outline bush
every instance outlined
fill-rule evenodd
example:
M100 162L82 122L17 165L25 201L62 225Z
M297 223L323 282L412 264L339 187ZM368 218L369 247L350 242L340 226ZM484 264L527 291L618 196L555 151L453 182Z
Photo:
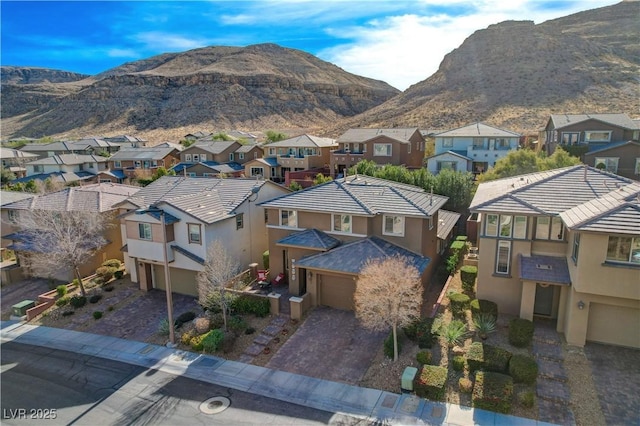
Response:
M452 362L452 366L454 370L455 371L459 372L464 370L465 360L464 356L460 355L458 355L453 357Z
M453 275L455 271L456 271L460 261L460 258L458 252L457 252L447 257L446 264L446 269L449 275Z
M178 316L174 321L176 330L182 326L182 325L195 319L196 315L195 313L191 311L187 311Z
M114 277L117 279L122 279L124 275L124 271L122 270L118 270L114 272Z
M535 400L535 396L533 392L531 391L522 391L524 392L520 392L517 396L518 404L525 408L531 408L534 406Z
M256 329L253 327L249 327L244 331L245 335L250 335L256 332Z
M97 320L101 318L102 318L103 314L101 311L94 311L93 313L93 317L96 321Z
M460 276L462 283L463 290L469 292L473 292L476 279L478 272L478 270L476 266L469 265L465 265L460 268Z
M56 291L57 295L59 298L64 296L67 294L68 290L66 285L60 285L56 287Z
M202 341L202 349L209 353L213 353L219 350L224 338L225 334L221 329L215 329L208 332L205 336Z
M100 299L101 301L102 295L98 294L93 294L89 299L89 303L96 304Z
M508 337L509 343L516 347L522 348L526 347L530 344L533 337L534 327L533 322L525 319L520 318L516 318L511 320L509 324Z
M219 313L211 314L209 316L210 321L210 325L209 329L213 329L220 328L224 327L224 318L221 312L217 312Z
M414 389L417 396L437 401L444 399L445 393L445 387L447 376L447 369L439 366L423 365L416 376L414 383Z
M114 287L112 285L108 285L108 286L103 287L103 290L107 292L110 292L114 290Z
M468 239L468 237L464 235L458 235L460 236L456 236L455 241L462 241L466 242Z
M474 342L471 345L467 353L467 361L470 371L482 370L504 373L508 371L509 362L512 356L511 352L501 348L479 342Z
M263 265L265 270L268 270L269 268L269 250L263 252L262 258L263 256Z
M69 301L71 305L75 308L79 308L83 307L86 303L87 302L87 298L85 296L75 295L71 297Z
M236 334L239 334L245 331L248 326L248 325L245 319L240 316L233 316L229 319L228 324L228 328Z
M497 321L498 313L498 308L496 303L488 300L482 299L475 299L470 302L470 306L472 314L474 318L479 314L483 313L484 314L489 314L493 316Z
M189 343L193 350L198 351L202 351L203 349L203 341L208 334L210 332L192 337Z
M422 318L414 321L409 325L403 329L406 336L412 341L416 342L420 349L431 348L435 339L433 331L433 318Z
M458 346L462 345L467 336L467 329L465 323L459 320L453 320L445 325L441 326L438 332L439 337L445 340L449 348L458 345Z
M119 269L122 267L122 262L118 259L109 259L105 261L104 261L101 266L105 267L109 267Z
M114 310L116 308L112 305L110 305L107 310L110 312Z
M432 355L431 351L420 351L416 354L416 358L417 362L423 365L427 365L431 364L432 356Z
M182 334L180 340L183 345L190 345L190 342L191 340L194 336L194 330L189 330L183 333ZM205 334L203 333L197 333L200 334Z
M67 297L62 297L58 299L57 299L55 303L58 307L64 306L68 304L70 299Z
M74 311L64 311L66 312L62 312L62 316L65 317L69 316L74 314Z
M162 320L161 320L158 326L158 334L165 336L167 336L170 334L169 323L168 319L166 318ZM174 330L175 332L175 328L174 326Z
M473 323L477 333L482 340L487 339L488 335L496 331L496 321L492 315L487 313L480 313L473 319Z
M450 305L452 312L455 316L463 316L470 303L470 298L466 294L458 293L449 293L448 297L450 301Z
M74 280L73 278L72 284L73 284L75 288L78 288L80 286L80 282L76 277Z
M232 351L235 344L236 338L237 338L235 334L231 333L225 333L222 341L220 346L220 350L224 353L226 354Z
M384 341L384 355L391 359L395 358L394 357L394 346L393 331L391 331L388 336ZM401 352L402 346L401 341L398 337L397 347L398 351L398 356Z
M533 384L537 378L538 368L536 361L532 357L521 355L513 355L509 362L509 372L515 383L520 383Z
M211 329L211 322L209 318L200 317L195 320L195 329L198 334L202 334L205 333Z
M464 249L465 245L465 241L463 240L458 240L456 237L456 240L455 240L451 243L450 248L453 251L460 251Z
M513 392L513 381L511 377L500 373L480 371L476 373L472 396L473 407L506 414L511 412L511 403Z
M464 378L464 377L459 379L459 388L462 393L471 393L473 388L473 382L467 378Z
M99 278L103 280L103 282L107 282L113 278L114 274L117 270L117 269L112 267L106 266L101 266L96 269L96 274L97 278Z
M243 296L238 297L233 301L231 306L233 311L240 314L253 314L259 317L266 317L270 312L270 303L267 298L255 297L243 295Z

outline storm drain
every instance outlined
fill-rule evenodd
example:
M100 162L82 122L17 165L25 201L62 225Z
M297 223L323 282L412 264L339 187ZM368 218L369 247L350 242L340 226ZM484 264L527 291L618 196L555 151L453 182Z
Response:
M200 411L205 414L217 414L223 411L230 406L231 401L227 398L222 396L217 396L208 399L201 403L199 407Z

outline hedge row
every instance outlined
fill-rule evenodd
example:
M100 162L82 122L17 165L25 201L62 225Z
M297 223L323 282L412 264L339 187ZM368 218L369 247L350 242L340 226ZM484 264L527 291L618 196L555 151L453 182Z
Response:
M509 376L500 373L479 371L475 376L475 382L472 394L472 402L474 407L491 411L508 414L511 410L511 404L513 393L513 379Z
M447 369L444 367L429 365L423 365L416 376L414 383L414 390L419 397L427 398L436 401L443 400L445 395L445 386L447 378Z
M503 373L508 373L509 363L513 353L501 348L479 342L473 342L470 347L467 353L467 361L470 371L482 370Z

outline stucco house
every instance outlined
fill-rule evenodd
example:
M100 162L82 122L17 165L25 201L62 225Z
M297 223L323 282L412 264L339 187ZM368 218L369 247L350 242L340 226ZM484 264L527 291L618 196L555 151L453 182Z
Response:
M343 175L345 170L355 165L362 160L369 160L381 165L391 164L396 165L403 165L409 168L419 168L423 166L425 146L425 140L418 128L393 128L387 129L356 128L348 130L337 139L338 148L331 152L330 159L331 177Z
M167 169L178 163L180 152L169 145L168 147L145 147L125 149L120 150L109 158L109 169L115 176L124 176L125 179L148 178L156 172L159 167L163 167Z
M640 335L637 331L640 320L640 208L638 196L640 188L637 182L587 166L574 166L565 168L517 176L480 184L469 209L479 215L477 298L496 301L499 311L535 321L538 317L556 321L556 329L564 334L568 344L582 346L589 341L636 347L640 347Z
M234 179L196 178L176 176L165 176L150 184L117 206L127 210L121 217L125 233L127 254L132 259L131 270L131 280L140 284L141 289L147 290L153 288L165 289L163 249L166 253L172 292L197 296L196 274L201 270L207 256L207 250L215 240L220 240L231 256L237 259L243 269L253 262L261 263L263 252L268 249L264 210L256 204L289 192L289 190L269 181L243 178Z
M38 158L38 155L31 153L10 148L0 147L0 156L2 163L2 168L8 169L11 172L18 178L26 176L26 169L25 164Z
M356 175L338 179L279 197L259 204L267 210L271 276L285 273L290 293L305 299L308 306L325 305L348 310L353 309L353 296L357 277L367 260L402 255L418 268L424 284L428 282L434 268L438 247L439 213L448 198L429 193L418 187L370 177ZM443 234L448 234L447 230L441 229Z
M287 172L327 168L329 164L330 152L339 146L334 139L328 138L324 138L306 134L303 134L298 136L280 141L270 143L264 146L265 154L265 158L276 158L280 172L280 178L284 179ZM251 171L247 169L246 172Z
M621 176L636 180L640 180L640 142L634 141L624 141L611 143L602 148L592 150L584 154L583 161L585 164L596 167Z
M45 144L39 143L34 143L28 144L20 148L21 151L27 152L35 154L40 158L50 157L56 155L71 154L88 155L104 153L111 154L116 152L121 148L120 144L110 142L97 138L85 138L80 140L68 141L58 141Z
M435 154L427 159L427 168L432 174L436 174L443 169L451 169L459 171L467 171L477 174L483 173L495 165L496 161L506 156L509 151L518 149L520 134L507 130L495 127L482 123L476 123L462 127L434 134L435 142Z
M49 178L53 180L66 183L75 182L97 182L97 174L108 169L108 159L104 157L95 155L71 154L62 154L43 158L29 162L25 164L26 173L25 177L14 180L12 183L26 182L30 180L45 180Z

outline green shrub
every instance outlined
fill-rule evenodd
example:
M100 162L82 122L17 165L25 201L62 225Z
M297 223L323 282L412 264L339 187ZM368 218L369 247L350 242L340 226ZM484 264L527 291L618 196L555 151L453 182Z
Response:
M464 235L458 235L460 236L456 236L455 241L462 241L466 242L468 239L468 237Z
M87 298L85 296L75 295L70 298L69 303L75 308L79 308L83 307L86 303L87 302Z
M480 313L473 319L473 323L477 333L480 338L485 339L489 336L488 335L496 331L496 321L492 315L487 313Z
M269 300L265 298L249 296L244 295L236 298L232 303L232 311L241 314L253 314L259 317L266 317L270 312L270 304Z
M90 296L88 301L93 304L97 303L102 297L103 296L99 294L95 294L91 296Z
M250 335L255 333L256 331L257 330L253 327L247 327L244 332L246 335Z
M470 303L470 298L466 294L458 293L449 293L448 296L452 313L456 316L463 316Z
M476 279L478 272L478 270L476 266L469 265L465 265L460 268L460 276L462 283L463 290L469 292L473 292Z
M122 279L124 275L124 271L122 270L118 270L114 272L114 277L117 279Z
M110 312L112 311L116 308L112 305L111 305L106 309Z
M518 404L525 408L531 408L534 406L535 400L535 394L531 391L522 391L524 392L520 392L517 396Z
M479 314L483 313L492 315L497 321L498 313L498 308L496 303L488 300L482 299L475 299L470 302L470 306L472 314L474 318Z
M239 334L243 332L247 329L248 325L245 319L240 316L232 316L228 321L228 328L232 331L237 334Z
M520 318L516 318L511 320L509 324L508 337L509 343L516 347L522 348L526 347L530 344L533 337L534 329L534 325L532 321Z
M393 332L390 332L388 336L384 341L384 355L391 359L395 358L394 357L394 345ZM397 346L398 354L398 356L401 352L402 347L401 340L398 338Z
M536 361L532 357L521 355L513 355L509 362L509 372L515 383L520 383L533 384L537 378L538 368Z
M57 299L55 303L58 307L64 306L68 304L70 299L67 297L62 297L58 299Z
M80 281L76 278L74 280L73 278L72 284L76 287L74 288L78 288L80 285Z
M455 252L457 253L452 254L447 257L446 264L446 269L449 275L451 275L455 273L459 264L460 260L459 252Z
M107 292L110 292L114 290L114 287L112 285L108 285L108 286L103 287L103 290Z
M432 355L431 351L419 351L416 355L416 359L418 363L425 365L431 364L432 356Z
M511 377L500 373L480 371L476 373L472 396L472 402L474 407L491 411L507 414L511 412L511 402L513 394L513 381Z
M170 334L169 323L168 319L164 317L160 322L158 326L158 334L165 336L167 336ZM174 330L175 332L175 328L174 326Z
M59 298L64 296L67 294L68 290L66 285L60 285L56 287L56 291L57 295Z
M473 382L467 378L463 377L459 379L459 388L462 393L471 393L473 388Z
M109 259L105 261L104 261L101 266L114 268L119 269L122 267L122 262L118 259Z
M445 387L447 376L447 369L439 366L423 365L414 379L414 390L417 396L437 401L444 399L445 393Z
M66 312L62 312L62 316L64 317L69 316L74 314L74 311L64 311Z
M422 318L414 321L406 327L403 328L405 335L412 341L416 342L420 349L431 348L435 339L433 328L433 318Z
M460 355L453 356L452 363L453 370L459 372L464 370L465 360L464 356Z
M194 330L189 330L183 333L182 334L180 340L183 345L190 345L191 340L194 336Z
M222 342L224 338L225 334L221 329L215 329L208 332L205 336L202 341L202 349L209 353L213 353L219 350Z
M473 342L467 352L467 361L470 371L482 370L504 373L508 371L509 362L512 356L511 352L501 348L479 342Z
M194 351L202 351L203 349L203 341L208 334L209 332L204 334L195 336L191 338L190 343L190 345Z
M107 282L113 278L114 274L117 270L116 268L108 266L101 266L96 269L96 274L97 278L99 278L103 280L103 282Z
M451 243L450 248L452 251L457 250L463 250L465 246L465 241L456 239Z
M174 320L176 330L177 329L181 327L182 327L182 325L195 319L196 315L193 311L188 311L181 314Z
M101 318L102 318L103 314L101 311L94 311L93 313L93 317L96 321L97 320Z
M269 250L268 250L264 252L263 252L262 256L263 260L263 265L265 270L268 270L269 268Z
M453 320L447 324L440 327L438 331L439 337L445 340L449 349L456 345L461 346L466 338L467 336L467 329L465 323L459 320Z

